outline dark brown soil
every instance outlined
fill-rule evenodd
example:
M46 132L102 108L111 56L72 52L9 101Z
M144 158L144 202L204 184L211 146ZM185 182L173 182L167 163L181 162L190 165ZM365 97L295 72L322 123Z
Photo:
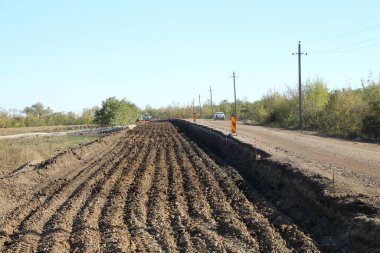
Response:
M309 204L296 203L293 191L281 191L284 198L279 198L276 190L271 190L271 185L252 185L252 177L245 162L239 163L233 161L235 155L223 158L223 153L194 140L198 138L179 125L181 130L169 122L150 122L139 126L132 130L111 134L91 144L63 153L30 170L0 180L0 195L6 202L0 210L0 251L5 252L306 252L337 251L337 245L343 245L346 252L350 252L349 244L340 243L338 236L330 233L326 236L318 235L316 231L321 231L332 224L330 214L318 218L321 229L313 229L299 220L306 212L300 211L294 216L290 212ZM309 209L314 209L314 203L310 203ZM291 202L286 204L276 203L280 201ZM373 223L374 232L379 227ZM319 214L328 211L321 208ZM300 194L300 201L306 199ZM361 219L367 219L364 213Z

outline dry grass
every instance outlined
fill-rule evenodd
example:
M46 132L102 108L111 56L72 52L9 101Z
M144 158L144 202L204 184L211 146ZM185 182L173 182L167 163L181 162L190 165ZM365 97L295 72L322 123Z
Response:
M89 127L86 125L60 125L56 126L49 126L31 127L27 127L7 128L0 128L0 136L7 135L21 134L25 133L44 132L49 132L47 133L54 132L62 132L81 129L86 129Z
M82 144L90 142L98 138L99 137L79 136L75 136L65 135L65 136L30 138L21 138L4 140L0 140L0 177L4 176L18 167L30 161L38 161L47 159L69 148L76 147Z

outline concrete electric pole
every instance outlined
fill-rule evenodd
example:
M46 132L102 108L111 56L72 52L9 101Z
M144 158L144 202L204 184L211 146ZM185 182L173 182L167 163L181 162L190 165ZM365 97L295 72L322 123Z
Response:
M231 118L231 133L233 134L237 134L236 131L237 114L237 110L236 97L236 89L235 80L237 76L235 76L235 72L233 72L233 77L234 93L234 113Z
M236 91L235 78L238 76L235 76L235 72L233 72L233 76L231 77L233 77L234 93L234 114L237 115L237 111L236 98Z
M200 113L199 117L201 120L202 116L202 112L201 101L201 97L199 93L199 105Z
M301 43L299 40L298 49L298 53L293 53L293 55L297 54L298 56L298 70L299 88L299 129L302 129L303 127L302 107L302 89L301 72L301 55L303 54L307 55L307 53L305 53L301 52Z
M213 117L213 108L212 95L212 90L210 85L210 91L209 89L210 93L211 109L212 111L211 117Z

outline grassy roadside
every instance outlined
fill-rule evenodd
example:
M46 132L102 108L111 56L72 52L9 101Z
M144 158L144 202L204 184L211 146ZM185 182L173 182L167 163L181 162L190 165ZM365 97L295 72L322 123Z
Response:
M0 140L0 177L4 176L18 167L30 161L38 161L47 159L69 148L77 147L81 144L90 142L98 138L93 136L76 136L66 135L64 136L45 137L35 138L21 138L4 140Z

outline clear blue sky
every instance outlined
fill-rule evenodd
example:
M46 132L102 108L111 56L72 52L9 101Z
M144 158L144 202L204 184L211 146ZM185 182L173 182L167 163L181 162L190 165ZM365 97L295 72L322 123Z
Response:
M188 104L200 94L202 101L209 97L208 88L212 85L214 101L219 102L224 98L233 101L232 71L236 71L237 98L253 101L259 99L270 89L282 91L288 86L294 88L297 84L297 57L291 54L297 50L297 43L301 39L303 51L309 54L302 57L302 72L303 80L319 77L325 80L330 89L346 87L360 88L360 78L365 78L371 70L376 78L380 72L380 0L298 1L226 1L220 0L216 1L118 1L114 0L104 1L87 0L43 1L0 0L0 107L8 109L21 109L39 101L57 111L69 111L80 112L84 108L100 105L102 101L109 97L126 98L143 109L147 104L156 107L165 106L174 102Z

